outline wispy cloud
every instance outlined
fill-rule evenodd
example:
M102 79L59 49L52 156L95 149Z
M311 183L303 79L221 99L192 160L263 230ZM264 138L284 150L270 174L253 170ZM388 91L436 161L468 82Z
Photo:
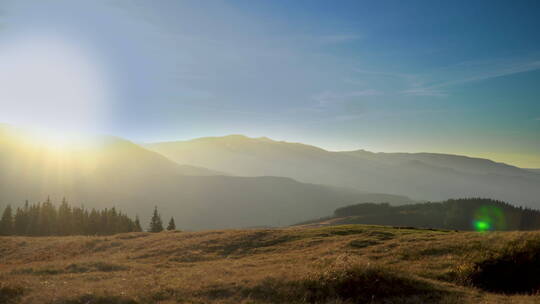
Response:
M511 75L540 69L540 60L519 61L503 60L488 62L484 61L476 62L470 62L459 64L452 68L458 72L462 72L464 74L470 74L464 77L456 79L452 79L435 85L432 87L445 87L479 81Z
M374 96L383 94L383 92L377 90L371 89L364 90L352 91L345 92L341 92L325 91L320 93L313 96L313 100L317 102L318 106L324 106L332 104L341 103L345 102L358 97Z
M486 80L527 72L538 70L540 69L540 60L536 59L523 60L507 59L501 59L497 60L485 60L465 62L436 70L428 75L418 75L418 79L423 79L423 81L413 84L413 88L401 91L405 95L428 96L446 96L451 87Z
M520 59L507 59L469 61L435 69L421 73L405 73L372 71L360 69L356 69L355 73L363 75L358 79L348 79L347 82L352 83L356 82L365 86L371 83L379 83L384 82L387 87L386 91L390 92L394 92L399 95L411 96L444 97L450 95L453 87L470 83L492 79L527 72L538 70L540 69L540 61L537 56L536 58Z
M443 91L430 88L426 87L417 87L419 88L415 88L402 91L400 93L411 96L425 96L440 97L447 96L447 93L443 92Z
M354 69L355 73L360 74L362 80L354 79L347 79L346 82L353 84L357 83L364 85L369 85L369 83L383 83L382 85L389 87L388 91L394 94L412 96L446 96L444 91L430 88L425 85L426 82L421 75L412 73L385 72L360 69Z

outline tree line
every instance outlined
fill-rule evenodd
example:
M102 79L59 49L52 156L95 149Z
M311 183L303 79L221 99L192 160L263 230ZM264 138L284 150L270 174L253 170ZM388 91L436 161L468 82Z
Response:
M115 208L115 207L99 210L94 208L90 210L83 207L79 207L71 206L64 198L57 208L48 197L47 201L30 204L26 201L23 207L18 207L14 211L10 204L5 207L0 220L0 235L50 236L81 235L110 235L118 233L133 232L139 232L143 231L138 216L133 219ZM159 232L164 230L160 214L155 206L148 232ZM176 230L176 225L172 217L167 228L169 230Z
M335 209L334 217L343 218L340 224L371 224L401 226L407 226L464 230L508 230L540 230L540 211L526 207L516 206L501 201L481 198L466 198L464 199L452 199L441 202L431 202L396 206L392 206L387 203L363 203Z

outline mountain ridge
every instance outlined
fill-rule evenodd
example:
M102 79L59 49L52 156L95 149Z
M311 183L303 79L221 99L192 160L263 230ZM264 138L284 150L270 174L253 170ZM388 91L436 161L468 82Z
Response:
M7 135L0 131L0 208L9 203L15 207L23 205L25 200L33 202L43 201L49 196L58 203L64 196L74 205L83 205L89 208L102 208L114 206L126 211L131 216L138 214L144 226L154 206L158 206L163 215L174 217L180 229L208 229L287 225L303 220L323 216L337 207L352 203L368 201L403 203L412 200L402 196L360 192L356 190L311 183L303 183L287 177L248 177L224 175L220 172L191 165L181 165L160 154L118 137L105 137L101 144L80 150L58 152L27 140L21 133Z
M218 137L207 137L184 141L145 144L148 149L158 152L179 163L199 166L242 176L258 176L262 175L287 176L303 182L349 187L368 192L378 192L409 196L414 199L425 200L441 200L462 197L486 197L503 200L519 205L538 206L540 194L540 174L510 165L486 159L451 154L433 153L376 153L363 150L345 151L330 151L310 145L250 137L239 135Z

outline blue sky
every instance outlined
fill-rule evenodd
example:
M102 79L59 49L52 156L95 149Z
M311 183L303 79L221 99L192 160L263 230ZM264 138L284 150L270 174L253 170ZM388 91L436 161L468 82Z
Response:
M100 126L99 131L141 142L234 134L242 134L309 143L336 150L361 148L374 151L442 152L487 157L527 167L540 167L540 1L183 1L5 1L0 1L0 49L27 40L28 45L61 45L54 54L70 53L65 75L80 74L77 85L70 96L84 95L85 103L46 101L56 110L46 115L28 114L22 109L35 108L36 101L0 103L7 110L0 114L0 121L24 124L25 120L59 128L70 128L69 118ZM99 111L92 111L92 100L99 100ZM69 69L80 65L85 73ZM99 113L88 119L81 113ZM26 100L38 98L25 95Z

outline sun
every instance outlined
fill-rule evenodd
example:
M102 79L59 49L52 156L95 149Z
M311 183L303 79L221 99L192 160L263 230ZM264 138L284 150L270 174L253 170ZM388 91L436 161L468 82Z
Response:
M107 91L104 74L95 58L79 44L62 39L44 36L36 37L26 35L10 41L2 40L0 44L0 122L38 129L42 132L50 132L52 137L59 141L67 140L68 136L63 139L63 133L88 132L98 130L104 123L105 108L107 100Z

